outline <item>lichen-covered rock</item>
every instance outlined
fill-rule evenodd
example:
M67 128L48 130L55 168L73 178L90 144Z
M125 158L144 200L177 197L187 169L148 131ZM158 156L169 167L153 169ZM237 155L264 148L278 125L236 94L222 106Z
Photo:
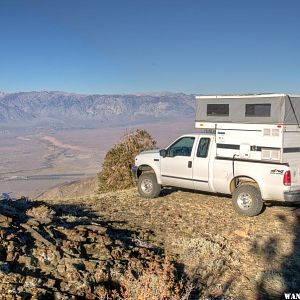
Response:
M106 247L104 244L98 243L91 243L89 244L84 244L84 248L88 256L89 256L95 259L103 260L107 260L112 258L110 251Z
M2 299L75 299L79 297L83 299L110 299L116 289L120 287L119 281L123 279L129 265L135 266L136 270L141 271L145 264L135 262L154 258L156 253L146 248L139 252L139 245L135 243L137 233L132 234L126 231L119 230L108 224L103 223L97 216L87 216L81 207L71 207L70 212L65 208L50 206L45 203L23 200L13 200L0 201L0 294Z
M13 219L2 214L0 214L0 222L1 226L6 226L10 224L12 220Z
M41 224L47 224L51 223L52 220L54 215L55 215L55 211L49 207L45 205L39 205L41 206L34 207L26 211L26 215L33 218Z

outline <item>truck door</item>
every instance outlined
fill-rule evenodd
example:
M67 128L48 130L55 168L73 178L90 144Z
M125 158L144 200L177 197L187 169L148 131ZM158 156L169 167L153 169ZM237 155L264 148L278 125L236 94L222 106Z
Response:
M193 189L192 170L192 162L193 152L195 141L195 137L185 136L174 142L167 150L167 157L161 157L161 171L162 181L164 185Z
M209 178L209 153L211 142L211 138L207 137L201 137L194 157L193 164L193 177L194 187L196 190L209 191L209 186L208 182Z

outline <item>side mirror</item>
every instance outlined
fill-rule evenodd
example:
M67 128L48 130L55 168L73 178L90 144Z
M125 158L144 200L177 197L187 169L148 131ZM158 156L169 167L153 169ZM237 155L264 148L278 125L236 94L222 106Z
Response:
M163 158L167 156L167 151L165 149L161 149L159 152L160 156L164 157Z

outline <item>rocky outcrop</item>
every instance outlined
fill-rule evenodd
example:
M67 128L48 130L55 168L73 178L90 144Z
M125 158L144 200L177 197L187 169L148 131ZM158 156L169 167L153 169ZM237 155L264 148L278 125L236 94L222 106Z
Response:
M115 228L113 223L103 222L92 212L87 210L82 206L70 205L48 205L42 202L37 202L22 199L18 200L1 200L0 205L0 293L3 299L103 299L110 296L113 290L120 290L121 283L128 269L129 265L138 275L149 261L159 261L162 253L160 249L141 239L141 233Z

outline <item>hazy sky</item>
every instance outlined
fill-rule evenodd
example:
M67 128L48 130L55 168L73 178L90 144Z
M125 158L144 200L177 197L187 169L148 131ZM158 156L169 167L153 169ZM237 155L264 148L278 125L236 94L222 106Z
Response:
M282 92L300 93L300 1L254 0L222 0L216 1L184 0L44 0L0 0L0 91L59 90L87 93L120 93L166 91L193 93Z

